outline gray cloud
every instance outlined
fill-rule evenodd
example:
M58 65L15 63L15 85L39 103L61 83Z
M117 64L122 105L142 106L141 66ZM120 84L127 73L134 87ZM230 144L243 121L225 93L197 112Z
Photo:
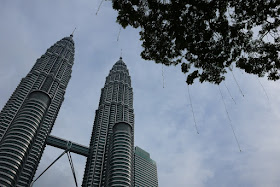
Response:
M101 89L112 66L118 59L122 48L124 60L130 71L134 93L135 125L135 144L150 152L152 158L156 161L158 166L159 184L162 187L178 186L215 187L220 186L245 187L280 186L279 178L280 170L277 164L280 162L279 109L280 99L279 94L280 88L278 82L270 82L264 79L260 79L269 96L268 101L258 81L253 76L242 74L239 70L234 73L246 97L241 96L232 76L227 74L226 83L237 103L235 105L223 84L220 87L224 96L226 105L242 149L240 154L232 133L217 86L209 84L196 84L189 87L200 135L196 134L185 82L179 67L164 67L164 74L165 88L162 88L162 66L149 62L144 61L140 58L141 46L139 39L138 31L131 28L121 31L120 39L117 43L119 27L115 22L116 13L111 9L111 2L104 1L98 15L95 15L99 1L60 1L30 1L26 2L18 1L4 1L0 3L0 60L1 64L0 75L0 107L4 105L22 77L24 77L38 58L55 42L65 36L69 35L75 27L78 27L74 37L75 43L75 62L71 79L67 89L64 102L53 130L51 134L83 144L88 146L95 112L98 105ZM67 158L66 155L36 182L34 186L75 186ZM45 151L36 176L63 151L48 146ZM81 184L85 162L85 158L72 154L79 182Z

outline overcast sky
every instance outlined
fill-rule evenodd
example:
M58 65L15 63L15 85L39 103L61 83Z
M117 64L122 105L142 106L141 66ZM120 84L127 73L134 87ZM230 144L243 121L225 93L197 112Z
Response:
M237 104L234 103L224 84L220 86L228 112L242 151L239 152L221 96L217 85L196 83L190 87L191 98L199 132L196 133L187 87L185 83L185 76L180 72L180 67L164 67L162 77L162 66L149 61L145 61L140 58L140 53L142 49L138 34L139 30L128 28L120 32L119 41L117 41L120 26L115 22L117 13L112 9L110 1L104 1L97 16L96 12L101 0L55 0L43 1L1 0L0 8L0 108L2 108L20 81L29 71L36 61L49 47L62 38L70 35L74 28L77 27L74 37L75 45L75 58L72 77L66 91L65 99L51 134L88 146L95 112L98 105L101 89L104 85L105 79L113 65L119 58L122 50L122 55L131 76L134 95L135 123L135 144L150 153L152 158L157 162L159 183L160 187L265 187L280 187L280 129L279 125L280 87L279 82L268 81L264 78L259 79L252 75L248 75L238 70L234 70L234 75L245 97L241 95L232 74L228 74L225 82ZM75 185L66 154L34 184L38 187L70 187ZM47 146L38 169L36 176L61 154L63 150ZM81 185L86 158L73 153L72 155L79 185ZM268 99L263 89L267 92Z

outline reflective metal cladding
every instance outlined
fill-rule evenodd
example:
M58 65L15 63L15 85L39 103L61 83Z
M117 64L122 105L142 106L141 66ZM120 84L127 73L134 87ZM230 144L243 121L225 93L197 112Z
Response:
M85 171L82 186L86 187L91 186L113 186L118 185L125 186L133 186L133 158L134 136L134 122L133 99L133 93L131 85L131 80L126 66L121 57L114 65L106 79L104 88L101 89L101 95L98 109L96 111L94 124L89 149L89 156L87 159Z
M45 54L40 57L26 77L22 79L20 83L0 113L0 186L29 186L32 180L46 144L46 138L50 133L59 110L64 98L65 90L71 76L72 68L74 60L74 44L72 36L64 38L57 42L47 50Z

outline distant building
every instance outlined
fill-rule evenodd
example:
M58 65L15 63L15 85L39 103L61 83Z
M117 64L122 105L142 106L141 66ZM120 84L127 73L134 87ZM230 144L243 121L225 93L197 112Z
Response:
M134 186L137 187L158 187L157 167L156 162L150 158L150 154L142 149L136 146L135 148L134 155Z
M62 103L64 99L65 91L71 75L74 58L74 47L73 34L68 37L66 37L57 42L47 50L45 54L40 57L25 78L23 78L0 113L0 186L29 186L36 171L44 149L46 145L46 140L52 129Z

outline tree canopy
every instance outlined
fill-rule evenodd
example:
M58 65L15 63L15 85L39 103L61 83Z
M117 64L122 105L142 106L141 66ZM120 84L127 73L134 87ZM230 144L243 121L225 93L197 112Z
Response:
M225 79L224 75L234 67L242 69L248 73L255 74L261 77L266 76L271 80L278 80L280 77L280 64L279 60L280 56L279 50L280 44L279 30L280 26L280 6L278 0L171 0L167 1L161 0L113 0L113 8L118 11L117 22L124 27L131 26L135 28L140 28L140 39L144 48L141 54L142 58L146 60L150 60L167 65L176 65L181 64L182 73L187 73L187 83L192 84L196 78L201 82L207 81L218 84Z

